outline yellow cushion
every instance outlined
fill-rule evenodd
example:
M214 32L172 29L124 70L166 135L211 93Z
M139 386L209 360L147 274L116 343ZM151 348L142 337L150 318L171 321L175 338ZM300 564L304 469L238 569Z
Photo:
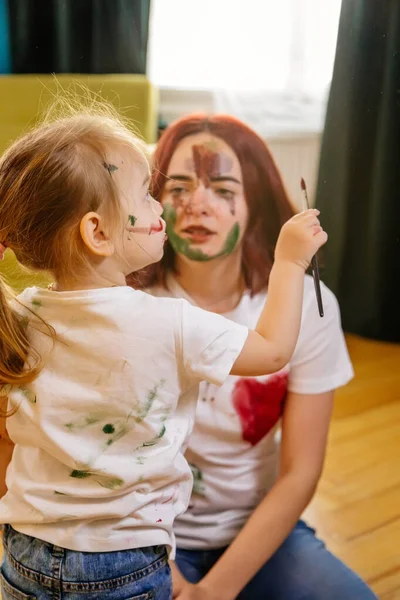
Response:
M144 75L67 75L59 74L57 78L57 83L51 75L13 75L0 77L0 154L16 138L28 128L34 125L38 115L52 99L58 85L66 89L74 82L85 85L90 91L98 93L100 97L114 104L121 113L133 122L146 142L151 143L156 141L158 105L158 94L156 89ZM79 87L74 87L74 91L79 91Z
M0 262L0 275L17 293L21 292L26 288L32 286L46 287L52 280L50 274L44 273L35 273L27 270L21 267L12 251L8 249L4 255L4 260Z
M64 75L60 74L55 81L52 75L20 75L0 76L0 154L22 133L34 125L40 113L53 98L58 86L68 89L74 81L85 85L90 91L98 93L100 97L114 104L121 113L132 121L141 135L147 143L154 143L156 139L158 107L158 92L144 75ZM9 284L18 291L32 285L47 285L51 279L45 275L29 274L19 266L12 252L7 250L4 261L0 261L0 274L5 276ZM73 91L80 91L77 85Z

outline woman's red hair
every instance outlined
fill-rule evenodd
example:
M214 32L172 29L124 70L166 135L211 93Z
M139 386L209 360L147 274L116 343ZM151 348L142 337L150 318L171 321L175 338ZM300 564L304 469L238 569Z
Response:
M246 283L252 295L266 288L274 257L274 250L281 227L294 213L277 167L265 142L251 129L236 118L226 115L209 116L201 113L185 116L170 125L161 136L154 154L154 169L152 179L152 194L157 200L161 200L166 180L166 174L172 157L179 143L188 136L204 132L208 132L226 142L233 150L237 156L241 166L245 196L249 211L249 222L243 239L242 268ZM147 268L145 272L133 273L133 286L147 287L160 284L165 286L167 272L174 269L175 253L167 241L162 261Z

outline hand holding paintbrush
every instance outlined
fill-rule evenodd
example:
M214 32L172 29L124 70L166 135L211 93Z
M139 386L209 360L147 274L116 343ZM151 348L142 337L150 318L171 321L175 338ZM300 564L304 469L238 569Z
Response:
M317 301L318 308L320 317L324 317L324 311L323 307L321 290L320 283L319 267L317 255L312 258L311 265L313 278ZM305 182L303 178L301 178L301 188L303 192L305 204L304 210L308 209L310 208L308 198L307 190Z

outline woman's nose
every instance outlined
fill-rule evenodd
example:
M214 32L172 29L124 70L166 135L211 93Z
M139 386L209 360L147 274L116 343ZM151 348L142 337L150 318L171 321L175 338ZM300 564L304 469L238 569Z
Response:
M202 185L200 185L193 191L185 208L187 214L192 214L196 216L208 215L210 210L210 190Z

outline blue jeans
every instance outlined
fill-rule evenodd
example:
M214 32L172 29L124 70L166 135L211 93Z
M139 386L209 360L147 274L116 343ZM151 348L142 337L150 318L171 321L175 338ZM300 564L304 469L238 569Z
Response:
M155 546L131 550L100 553L89 553L67 550L17 532L9 526L5 526L3 537L4 551L3 563L1 569L1 584L2 600L172 600L172 584L165 546Z
M276 552L260 570L238 596L238 600L378 600L374 594L360 578L327 550L323 542L315 536L315 531L307 526L303 521L299 521L288 537ZM177 549L176 562L185 578L193 583L202 579L218 560L226 549L196 551Z

